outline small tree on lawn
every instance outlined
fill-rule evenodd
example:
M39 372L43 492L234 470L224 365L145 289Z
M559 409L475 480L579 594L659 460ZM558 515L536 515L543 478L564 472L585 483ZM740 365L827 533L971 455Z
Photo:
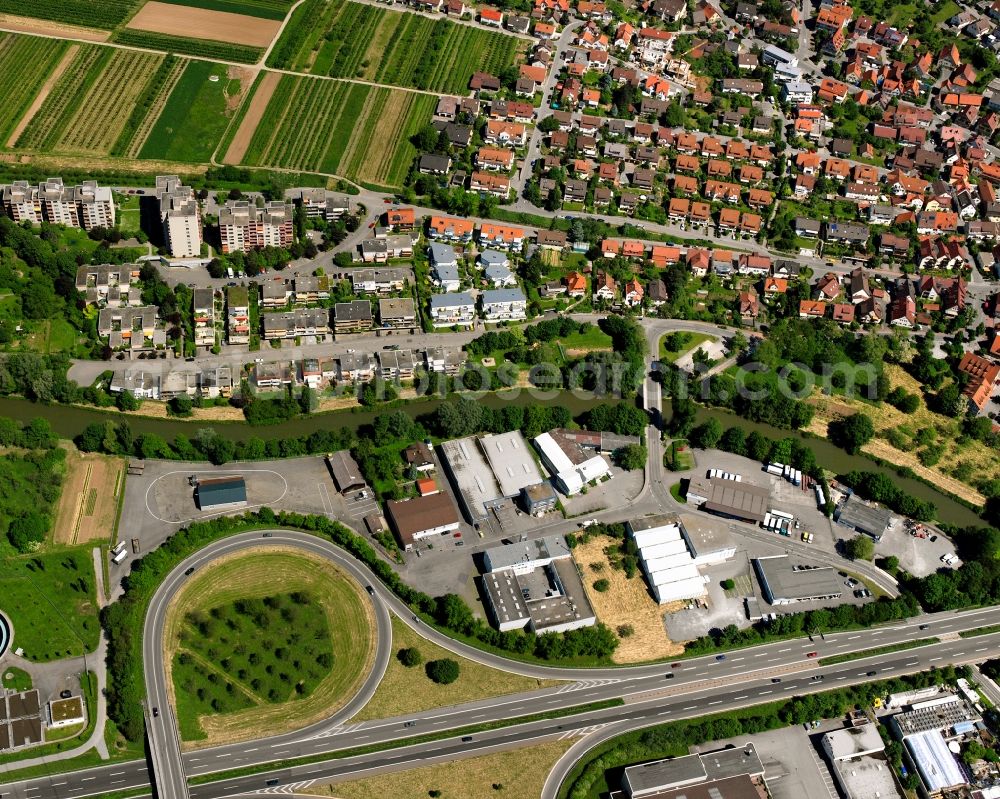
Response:
M418 665L422 662L422 656L419 650L413 647L408 647L404 648L401 648L397 654L397 657L402 664L407 667L414 667Z

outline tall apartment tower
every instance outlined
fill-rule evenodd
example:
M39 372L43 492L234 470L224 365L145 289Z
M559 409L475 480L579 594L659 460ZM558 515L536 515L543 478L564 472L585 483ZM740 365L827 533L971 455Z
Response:
M270 201L263 208L246 201L229 201L219 212L219 222L222 253L248 250L267 246L286 247L291 246L294 236L294 210L292 204L280 201Z
M0 187L0 197L6 214L17 223L27 221L33 224L44 222L88 229L99 227L110 228L114 226L116 217L111 188L98 186L97 181L86 181L81 185L67 189L61 178L50 178L36 186L30 185L25 181L17 181Z
M178 176L156 176L155 191L162 221L165 244L171 256L177 258L196 257L200 255L202 241L199 208L192 188L182 185Z

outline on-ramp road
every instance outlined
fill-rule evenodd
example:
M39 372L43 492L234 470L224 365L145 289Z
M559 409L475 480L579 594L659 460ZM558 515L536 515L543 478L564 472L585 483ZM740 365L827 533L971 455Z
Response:
M957 632L1000 623L1000 607L921 616L918 621L827 635L813 640L799 638L728 652L722 661L712 655L663 664L603 669L571 669L522 664L463 645L413 619L409 610L362 566L329 541L304 533L274 530L269 538L263 538L263 531L241 534L213 543L178 566L153 597L145 639L148 703L161 708L167 706L162 651L162 609L186 578L183 572L229 552L269 544L298 547L328 558L364 584L372 584L379 622L378 657L373 675L356 698L334 718L288 734L182 754L179 767L188 778L236 768L331 753L433 733L442 734L468 727L611 699L623 698L627 705L473 734L473 741L460 741L461 736L327 762L304 765L190 788L190 796L200 799L262 791L267 780L276 779L283 794L297 783L346 777L509 745L532 738L565 735L596 725L632 724L701 715L730 707L870 679L866 673L874 669L880 676L921 670L931 666L985 659L1000 653L1000 633L960 640ZM367 702L390 656L389 609L424 636L460 655L520 674L573 681L557 687L489 699L395 718L346 725L342 723ZM133 761L15 783L0 788L5 799L75 799L149 785L149 774L145 762ZM942 642L915 650L892 653L837 666L822 667L819 658L910 641L917 637L940 637ZM152 737L169 733L165 720ZM820 657L806 657L814 650Z

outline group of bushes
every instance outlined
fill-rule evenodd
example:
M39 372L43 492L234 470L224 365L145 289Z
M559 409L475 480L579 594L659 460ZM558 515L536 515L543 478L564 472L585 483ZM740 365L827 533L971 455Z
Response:
M291 513L276 514L267 507L256 512L194 523L171 536L158 548L137 561L124 581L124 592L120 599L102 610L101 620L108 637L108 713L124 736L132 741L140 741L144 732L142 701L144 694L142 641L146 610L151 597L168 573L188 556L215 540L244 530L275 526L304 530L330 540L371 569L381 581L412 609L431 619L454 635L470 639L480 645L517 656L568 662L606 662L618 644L616 635L603 625L557 634L549 633L538 635L521 631L500 632L473 616L472 611L460 596L449 594L434 598L407 585L370 544L343 525L326 517ZM448 677L451 669L444 665L439 676Z

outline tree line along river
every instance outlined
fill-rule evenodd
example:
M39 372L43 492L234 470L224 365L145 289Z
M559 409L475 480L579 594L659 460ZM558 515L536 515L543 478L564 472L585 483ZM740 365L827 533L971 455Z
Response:
M813 450L819 463L826 469L843 474L855 468L886 474L902 490L937 506L939 520L958 526L983 524L982 519L972 510L929 485L913 478L904 477L864 456L852 456L826 440L741 419L728 411L698 406L697 422L715 417L724 428L738 425L748 433L754 430L772 439L798 436ZM354 431L372 422L384 411L359 409L328 412L299 417L273 425L252 427L242 422L222 422L157 418L134 415L126 417L134 433L156 434L170 441L179 434L192 437L202 428L210 427L220 435L231 440L245 440L254 436L266 439L306 436L318 430L347 428ZM122 415L119 411L71 406L38 404L19 397L0 397L0 415L26 422L37 417L45 418L61 438L75 438L88 424L122 420ZM491 408L500 408L510 403L525 406L540 402L556 402L570 410L574 417L601 403L608 402L607 398L582 396L570 391L550 392L551 399L539 399L524 390L512 395L489 393L478 397L477 401ZM401 409L415 417L433 412L444 400L435 398L401 404L392 410Z

